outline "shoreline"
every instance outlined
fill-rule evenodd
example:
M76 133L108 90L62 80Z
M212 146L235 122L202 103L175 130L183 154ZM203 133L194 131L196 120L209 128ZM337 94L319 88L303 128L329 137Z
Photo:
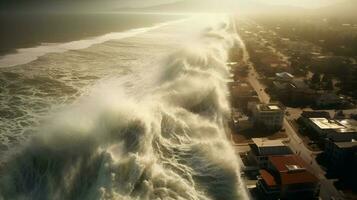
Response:
M67 42L61 43L44 43L38 46L28 48L24 48L16 49L14 53L12 53L0 56L0 68L4 68L16 66L26 64L36 60L40 57L47 54L52 53L62 53L67 51L85 49L97 44L101 44L107 42L111 40L118 40L127 38L142 34L147 32L153 30L169 25L182 22L188 18L183 18L185 19L174 20L166 22L157 23L152 26L147 26L139 28L130 29L120 32L112 32L102 35L95 37Z

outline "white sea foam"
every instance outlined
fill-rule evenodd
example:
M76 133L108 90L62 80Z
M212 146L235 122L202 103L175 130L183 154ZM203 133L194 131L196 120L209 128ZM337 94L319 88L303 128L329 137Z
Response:
M232 25L227 17L216 17L209 21L205 15L205 25L211 26L191 40L182 45L184 47L151 66L150 71L143 70L137 72L136 76L144 77L144 81L138 82L136 78L130 76L104 81L93 89L93 94L54 116L21 150L7 160L0 172L0 198L9 199L121 199L135 200L139 199L222 200L246 199L246 195L241 185L238 162L233 149L227 140L224 128L225 120L229 115L229 104L226 96L227 92L226 83L228 72L226 65L228 51L235 42L235 36L232 30ZM134 87L127 88L121 83L129 81Z

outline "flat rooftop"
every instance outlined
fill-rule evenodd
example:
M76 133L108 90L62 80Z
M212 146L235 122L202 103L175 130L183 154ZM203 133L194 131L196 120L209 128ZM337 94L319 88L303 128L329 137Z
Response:
M335 142L336 146L342 149L345 148L350 148L357 147L357 141L353 141L349 142Z
M281 106L278 104L259 104L257 105L258 109L258 110L263 111L281 111L283 110Z
M280 181L282 185L298 184L303 183L317 183L318 181L317 177L307 170L307 165L299 156L295 155L284 155L280 156L269 156L269 160L276 169L280 174ZM274 177L277 178L279 177Z
M252 138L253 143L257 145L259 147L271 147L282 146L286 146L283 142L283 140L281 139L271 140L267 138Z
M331 120L326 118L309 118L313 123L321 129L326 130L334 130L335 132L342 133L357 133L357 121L352 119L351 119Z
M309 118L313 123L321 129L342 129L346 127L342 125L337 121L335 120L332 120L324 118Z

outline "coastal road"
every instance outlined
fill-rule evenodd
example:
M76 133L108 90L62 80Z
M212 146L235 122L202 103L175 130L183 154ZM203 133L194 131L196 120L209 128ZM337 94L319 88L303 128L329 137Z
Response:
M284 119L283 126L289 138L289 145L293 151L301 157L309 166L309 170L317 176L320 180L321 187L320 190L320 195L321 199L326 200L334 199L339 200L344 199L341 194L334 186L331 180L326 179L325 173L318 164L315 159L316 157L315 153L309 150L303 143L302 139L297 135L296 131L285 116ZM258 80L259 76L256 71L253 64L250 61L249 54L243 41L237 32L239 42L242 49L243 55L243 59L249 66L251 70L248 76L248 80L257 93L261 102L265 103L269 103L270 99L269 95L265 92L265 88Z

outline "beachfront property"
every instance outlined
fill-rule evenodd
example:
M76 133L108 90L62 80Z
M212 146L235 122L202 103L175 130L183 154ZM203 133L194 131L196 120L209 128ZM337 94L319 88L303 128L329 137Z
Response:
M258 177L257 188L259 192L262 197L261 199L305 199L316 199L319 193L319 181L317 177L307 169L307 165L299 156L295 155L283 155L279 156L268 156L268 169L261 169Z
M248 159L256 163L259 167L260 168L267 168L268 164L268 156L279 155L288 155L293 153L289 147L284 142L284 140L280 139L271 140L267 138L252 138L253 143L249 145L251 149L251 150L248 154Z
M253 112L253 119L254 123L258 126L263 126L268 129L273 130L277 130L281 129L283 122L285 108L281 105L277 103L271 103L267 104L258 104L254 107Z
M232 119L234 127L236 131L241 131L248 130L252 128L253 128L253 124L249 117L236 109L232 109Z
M247 82L233 82L229 85L231 92L231 101L233 106L240 109L245 112L247 111L249 106L247 105L251 102L259 102L259 97L258 99L257 94L250 84Z

